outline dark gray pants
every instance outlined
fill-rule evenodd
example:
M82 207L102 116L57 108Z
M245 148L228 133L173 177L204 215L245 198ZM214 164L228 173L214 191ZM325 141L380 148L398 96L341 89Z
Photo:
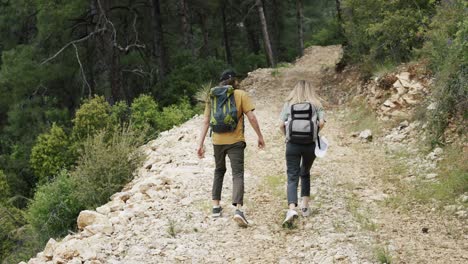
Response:
M299 178L301 181L301 197L310 196L310 170L313 163L316 157L314 151L315 147L315 143L309 144L301 144L287 143L286 151L287 174L288 178L287 193L288 205L293 203L297 206L298 203L297 190L299 182Z
M227 145L214 145L215 170L212 191L212 200L221 200L221 195L223 183L224 176L226 171L226 155L229 157L231 164L232 171L233 185L232 204L235 206L238 204L243 205L244 187L244 151L246 146L246 142L238 142L233 144Z

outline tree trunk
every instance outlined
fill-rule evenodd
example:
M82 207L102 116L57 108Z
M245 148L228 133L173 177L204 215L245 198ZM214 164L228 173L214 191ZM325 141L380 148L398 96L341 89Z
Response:
M262 28L263 35L265 48L269 62L270 66L274 67L276 66L272 51L272 49L270 39L268 33L267 23L265 17L262 1L261 0L257 0L256 4L258 9L259 14Z
M206 14L201 13L199 14L200 22L200 27L202 32L203 38L203 45L201 48L201 55L204 57L208 56L210 51L209 50L209 33L207 27L207 19L208 19Z
M101 52L103 61L106 68L106 73L110 86L110 93L106 93L107 95L107 99L111 105L122 99L122 75L120 67L120 56L119 51L116 47L114 41L114 35L118 33L113 31L117 29L114 29L111 25L109 19L109 12L111 8L110 0L96 0L96 5L98 8L98 13L100 18L98 27L107 29L100 35L98 44L101 48Z
M299 45L299 52L300 56L303 56L304 54L304 40L303 21L303 1L301 0L296 0L297 18L298 33ZM338 1L340 0L336 0Z
M222 8L221 6L222 17L223 35L224 47L225 45L226 60L229 65L231 65L233 64L231 51L229 39L229 35L227 30L226 13L226 1L223 1Z
M340 29L341 28L342 22L341 5L340 0L335 0L336 4L337 17L339 25L340 25Z
M192 56L195 56L195 50L193 42L193 35L191 30L191 26L189 20L187 3L186 0L179 0L180 10L180 15L182 26L184 37L184 44L185 48L191 51Z
M271 0L269 2L271 7L270 18L267 11L267 19L270 23L271 27L269 27L269 32L271 39L272 51L275 61L278 61L282 54L281 37L282 30L283 26L282 5L283 0L280 1L276 0Z
M261 48L258 36L260 35L260 30L257 30L257 25L253 22L251 18L247 18L245 22L245 26L249 45L249 50L255 54L259 54L261 49Z
M169 71L167 56L166 51L164 44L164 37L162 23L160 8L160 0L150 0L152 3L152 16L153 38L153 53L158 65L158 73L159 81L163 80L166 76Z
M342 43L343 46L348 46L347 39L345 36L345 34L343 24L342 12L341 5L341 1L339 0L335 0L336 4L337 20L339 32L343 40Z

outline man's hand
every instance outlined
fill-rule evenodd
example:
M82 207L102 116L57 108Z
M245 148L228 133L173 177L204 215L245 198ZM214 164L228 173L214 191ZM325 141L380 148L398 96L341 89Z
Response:
M203 145L201 146L199 146L197 152L198 157L199 159L203 159L205 156L205 149Z
M263 137L259 137L261 138L258 138L258 148L260 149L264 149L265 147L265 143Z

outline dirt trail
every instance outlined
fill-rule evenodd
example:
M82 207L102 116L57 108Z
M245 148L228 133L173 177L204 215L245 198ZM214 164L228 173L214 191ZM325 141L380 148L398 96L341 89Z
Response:
M286 200L285 147L284 140L277 127L283 100L297 79L306 79L319 86L325 69L335 66L342 54L342 49L338 46L312 47L306 50L306 55L294 64L280 69L261 69L251 73L241 86L253 96L256 106L256 113L266 140L266 150L257 150L255 133L246 123L247 150L246 155L246 199L245 212L252 225L248 228L239 228L231 219L234 208L230 206L232 186L230 170L225 177L222 204L225 210L222 218L214 219L210 218L211 202L211 187L214 167L213 152L210 140L206 143L207 150L206 158L202 160L197 159L195 149L202 117L197 117L180 126L162 134L159 138L142 147L149 157L135 179L120 193L114 195L111 202L99 209L112 221L113 232L107 235L95 235L85 231L63 240L69 244L73 241L89 241L94 252L86 252L95 262L83 262L88 263L139 264L145 263L382 263L377 260L375 250L381 247L387 248L395 263L465 263L468 259L466 237L452 238L440 231L421 237L419 226L431 222L436 229L441 225L436 218L426 219L421 214L415 219L383 207L382 202L388 198L386 187L380 179L386 162L385 149L377 143L352 145L344 129L346 107L330 105L326 106L327 126L322 132L330 142L330 148L325 159L317 159L312 169L311 190L313 198L311 204L313 214L308 218L300 217L296 227L291 229L285 229L280 226L287 208ZM70 263L82 263L85 257L75 257Z
M251 223L250 227L246 229L238 228L231 219L233 210L229 205L232 185L230 173L226 175L223 196L225 211L222 219L213 219L209 217L210 204L209 200L213 169L212 149L209 141L207 158L200 161L194 159L196 144L195 135L200 117L167 134L174 134L173 138L164 135L158 140L150 144L157 150L150 155L158 156L158 149L164 150L165 159L170 161L152 174L164 175L171 180L170 186L177 189L177 194L170 192L159 205L162 209L157 209L156 218L152 220L156 225L143 230L146 235L145 239L153 241L156 253L150 261L146 255L135 254L132 250L146 252L145 245L137 241L131 242L132 235L124 248L130 247L125 256L118 254L114 259L123 263L155 263L179 261L205 263L229 263L372 263L372 253L368 249L374 245L373 238L361 230L360 225L347 209L347 194L336 186L341 177L351 177L350 172L366 174L365 167L355 163L352 157L356 155L350 148L336 146L341 129L333 111L327 111L329 125L323 132L328 138L332 146L326 159L318 160L313 169L312 191L314 198L312 205L313 215L309 218L300 220L295 229L282 229L281 224L286 209L285 190L285 181L284 140L277 127L279 114L283 101L296 79L306 79L317 85L320 81L322 70L335 65L341 56L341 48L337 46L312 48L293 66L280 69L276 74L270 69L262 69L254 72L242 84L243 88L250 92L255 100L257 116L265 136L267 148L260 152L256 147L256 137L248 124L246 134L248 144L246 160L246 214ZM183 154L176 151L168 153L167 144L174 150L186 149ZM174 144L175 137L180 137L180 131L186 131L183 138ZM148 219L142 219L140 224L148 223ZM175 230L171 237L171 226ZM184 163L184 157L189 159Z
M256 137L248 124L246 134L248 143L246 161L246 214L251 223L248 229L239 229L231 219L233 210L230 206L231 184L230 173L226 176L223 197L225 212L221 219L209 219L210 206L209 199L213 167L212 150L208 147L207 159L198 162L194 160L190 161L201 172L192 176L170 177L176 182L181 182L181 192L187 194L187 205L166 208L163 215L159 215L159 219L175 222L175 228L180 230L174 238L167 238L170 242L153 261L157 263L164 261L170 262L177 260L190 262L281 263L371 263L373 256L368 249L374 245L373 238L361 230L360 225L347 209L347 198L342 189L336 188L336 184L342 176L351 177L349 171L366 174L365 166L354 165L352 150L335 145L341 129L333 111L328 111L329 126L324 131L333 146L326 159L318 160L313 170L312 192L314 196L312 208L314 215L307 219L301 219L296 228L284 230L281 226L286 206L285 187L284 140L277 127L279 114L283 101L296 79L306 79L315 84L319 84L323 68L334 66L341 56L341 47L312 48L293 66L281 69L273 74L271 69L264 69L254 72L242 84L243 88L251 93L256 103L256 114L260 122L268 146L263 152L256 149ZM187 148L187 156L193 158L196 140L192 135L186 147L174 144L173 149ZM176 153L169 165L175 169L187 171L191 169L177 164L179 159ZM198 118L183 126L190 127L197 127ZM160 230L153 235L162 243ZM162 148L156 142L152 145ZM163 230L163 238L168 233Z

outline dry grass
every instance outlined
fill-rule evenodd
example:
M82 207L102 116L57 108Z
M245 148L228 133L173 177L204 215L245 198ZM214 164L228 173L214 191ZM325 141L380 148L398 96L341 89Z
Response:
M347 199L347 206L346 204L347 209L352 215L362 228L369 231L376 231L377 227L377 225L371 220L370 215L369 217L370 213L366 208L363 208L357 198L354 195Z
M388 122L386 123L380 122L374 110L368 107L366 103L361 100L363 99L355 99L350 104L350 110L347 114L346 119L350 121L349 125L347 127L350 132L362 131L366 129L370 129L375 136L381 136L386 128L392 125Z

